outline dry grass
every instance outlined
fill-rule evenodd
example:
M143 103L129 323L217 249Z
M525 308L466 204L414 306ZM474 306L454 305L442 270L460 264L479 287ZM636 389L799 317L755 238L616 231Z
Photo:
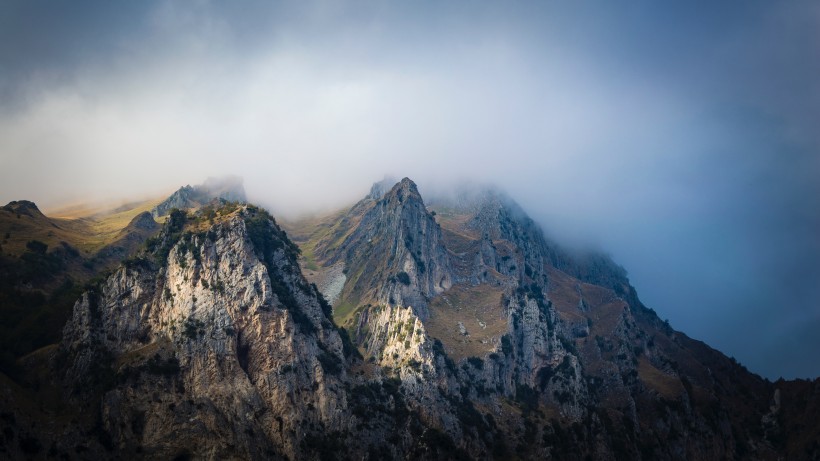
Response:
M169 350L173 350L173 345L169 339L165 338L162 338L158 340L141 347L126 352L119 356L115 362L114 369L118 370L125 367L140 365L158 353Z
M502 335L508 331L508 324L503 309L502 302L503 288L489 285L470 286L456 285L432 300L429 307L430 317L424 324L429 335L440 340L451 357L457 360L467 357L481 357L495 350ZM468 332L468 336L461 335L457 322L462 322Z
M26 215L0 210L0 242L4 253L18 256L25 251L27 242L31 240L39 240L54 248L63 241L79 249L83 254L90 255L115 240L132 219L143 212L148 211L161 202L159 198L119 207L111 210L100 212L93 208L73 207L75 216L69 217L69 213L62 212L60 217L53 218L38 214ZM83 216L79 214L93 211L95 214Z
M645 357L640 357L638 367L638 373L640 380L646 384L650 388L656 391L665 398L670 399L676 399L683 391L683 387L681 381L676 377L669 375L654 367Z
M441 210L437 209L436 220L441 227L455 233L462 234L465 238L472 239L477 239L481 237L478 233L468 229L467 224L474 216L473 214L458 214L442 209Z
M199 233L206 232L211 229L214 225L225 223L235 216L239 215L245 207L233 204L226 205L212 208L213 214L209 217L203 214L196 214L191 218L191 210L187 210L189 218L186 222L183 228L183 232ZM204 208L199 210L206 210Z
M286 232L291 240L300 247L302 254L302 266L312 270L318 270L319 266L315 254L317 244L328 236L332 230L340 221L348 209L344 209L324 215L307 217L291 221L283 220L279 223Z
M618 298L613 291L599 286L581 282L557 269L547 266L549 281L549 297L562 320L572 323L586 323L588 319L593 321L589 337L601 336L606 338L612 335L627 305L624 301ZM581 310L580 303L582 298L587 310Z

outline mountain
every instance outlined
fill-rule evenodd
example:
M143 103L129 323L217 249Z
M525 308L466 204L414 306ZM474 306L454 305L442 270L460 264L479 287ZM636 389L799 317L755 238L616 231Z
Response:
M195 186L183 186L162 202L155 206L151 211L152 215L156 218L166 216L174 209L180 209L184 210L197 208L207 204L212 200L219 199L229 202L245 202L246 198L242 178L234 176L225 176L217 178L208 178L203 184Z
M815 417L820 399L820 380L771 383L747 371L735 361L671 328L640 302L624 271L605 255L572 253L552 242L510 198L490 188L467 191L425 202L414 183L406 178L392 185L376 184L368 195L349 209L305 221L281 224L260 208L246 204L212 202L192 211L170 211L161 231L108 276L89 287L76 302L58 343L21 358L19 377L0 376L0 454L15 459L34 457L224 459L815 459L820 455L820 428Z
M523 458L538 453L560 458L627 459L777 459L785 450L791 459L811 459L816 452L817 425L797 422L807 415L785 418L775 402L788 385L767 382L717 351L674 330L641 303L624 270L604 254L569 252L545 237L542 231L510 197L490 188L465 189L425 205L412 182L405 178L390 190L377 183L369 195L347 211L310 226L294 222L289 229L315 269L307 272L324 289L328 271L345 281L334 304L334 316L369 358L400 371L404 383L407 367L421 362L424 381L435 375L448 377L438 388L456 386L458 393L477 408L489 409L499 429ZM817 401L806 392L795 392L788 399ZM420 296L408 299L394 294L396 287ZM491 444L469 454L477 457L493 451ZM436 267L432 285L428 275L416 268ZM396 332L396 325L414 324L413 330ZM505 412L511 402L519 416ZM802 385L820 390L820 381Z

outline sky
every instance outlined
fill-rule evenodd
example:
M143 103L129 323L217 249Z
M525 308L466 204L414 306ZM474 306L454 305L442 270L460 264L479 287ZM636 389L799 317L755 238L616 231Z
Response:
M328 1L270 2L147 1L143 2L13 1L0 2L0 203L25 198L47 209L81 201L124 200L163 193L225 173L243 176L249 196L282 217L330 209L355 202L386 174L415 179L422 193L464 180L496 184L518 201L551 236L569 245L602 249L625 267L642 300L675 328L704 341L769 379L820 377L820 79L820 3L807 1L449 2Z

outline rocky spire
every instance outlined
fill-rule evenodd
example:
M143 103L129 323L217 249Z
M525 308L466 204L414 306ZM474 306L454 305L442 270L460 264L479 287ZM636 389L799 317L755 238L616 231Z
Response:
M371 301L394 305L412 306L422 318L426 315L426 307L428 299L448 288L452 282L450 263L441 240L441 230L432 215L426 208L415 183L407 177L397 183L364 213L358 225L340 246L341 254L345 255L347 273L356 276L348 292L360 302Z

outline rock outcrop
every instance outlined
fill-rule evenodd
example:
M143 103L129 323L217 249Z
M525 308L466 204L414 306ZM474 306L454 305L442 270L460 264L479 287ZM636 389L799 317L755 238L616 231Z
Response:
M322 249L324 253L332 252L329 262L344 261L348 281L341 301L356 304L372 303L412 307L416 315L423 319L428 315L426 309L429 299L443 292L452 285L452 272L449 259L442 243L440 227L426 208L415 184L409 178L405 178L376 200L373 193L353 208L359 210L361 215L337 248L332 250Z
M139 214L131 220L127 226L118 233L113 242L100 249L95 257L96 261L105 265L109 265L114 262L118 262L125 258L134 254L147 239L154 236L159 230L160 226L153 218L152 214L148 212L144 212Z
M203 184L194 186L183 186L166 199L151 210L152 216L157 217L166 216L174 209L188 210L200 207L214 200L221 200L227 202L238 202L242 203L247 201L242 179L234 176L226 176L218 178L208 178Z

